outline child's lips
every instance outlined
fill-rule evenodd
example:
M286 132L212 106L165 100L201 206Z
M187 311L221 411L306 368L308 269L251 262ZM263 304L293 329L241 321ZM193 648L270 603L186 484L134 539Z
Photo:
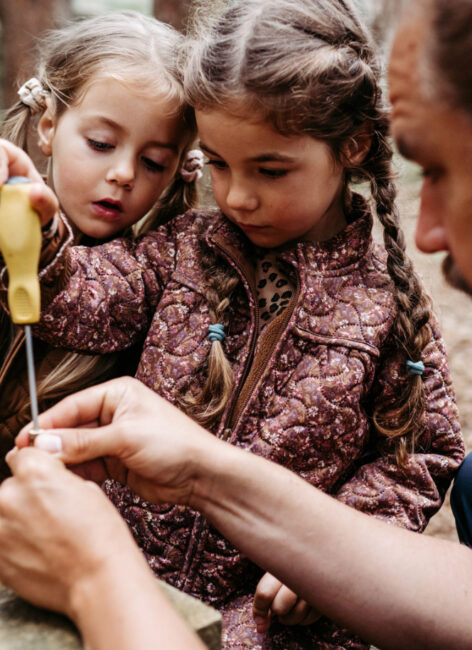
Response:
M264 226L249 224L238 223L238 225L242 230L249 231L255 231L262 230L266 228L266 226Z
M120 218L123 211L122 205L120 201L115 200L106 198L92 203L93 208L95 213L100 217L104 218L108 220L116 220Z

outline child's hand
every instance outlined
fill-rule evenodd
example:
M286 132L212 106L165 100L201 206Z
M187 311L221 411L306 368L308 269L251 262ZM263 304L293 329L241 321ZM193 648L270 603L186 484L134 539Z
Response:
M33 162L23 150L4 139L0 139L0 185L3 185L7 179L13 176L22 176L27 178L32 182L29 191L31 205L39 214L42 226L48 224L52 219L59 208L57 199L51 189L47 187L38 171L36 169Z
M269 629L272 616L276 615L281 623L288 625L308 625L315 622L321 615L315 610L305 601L300 598L292 591L269 573L266 573L259 582L255 593L253 605L253 614L258 633L265 633Z

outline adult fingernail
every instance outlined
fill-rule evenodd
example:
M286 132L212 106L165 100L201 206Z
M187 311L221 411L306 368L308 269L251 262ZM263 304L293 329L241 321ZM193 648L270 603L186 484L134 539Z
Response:
M42 433L37 436L34 442L34 446L39 449L52 453L57 453L62 451L62 441L60 437L52 434Z

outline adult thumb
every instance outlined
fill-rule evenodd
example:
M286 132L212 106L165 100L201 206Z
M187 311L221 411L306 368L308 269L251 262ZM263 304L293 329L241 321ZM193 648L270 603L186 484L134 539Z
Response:
M112 431L112 427L108 425L104 427L68 429L56 429L38 434L34 441L34 447L53 454L66 464L72 465L108 456L114 456L118 454L117 441L116 435Z

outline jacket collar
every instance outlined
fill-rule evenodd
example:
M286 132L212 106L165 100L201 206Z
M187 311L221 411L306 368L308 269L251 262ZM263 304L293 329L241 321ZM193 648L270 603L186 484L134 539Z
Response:
M354 193L348 226L328 240L322 242L302 241L291 242L280 248L280 259L294 267L299 267L300 262L315 270L316 274L336 275L341 269L354 265L364 258L372 244L371 235L373 222L371 213L364 198ZM220 212L219 212L207 232L206 238L209 245L218 247L224 251L243 269L249 269L252 265L254 250L252 243L245 235Z

